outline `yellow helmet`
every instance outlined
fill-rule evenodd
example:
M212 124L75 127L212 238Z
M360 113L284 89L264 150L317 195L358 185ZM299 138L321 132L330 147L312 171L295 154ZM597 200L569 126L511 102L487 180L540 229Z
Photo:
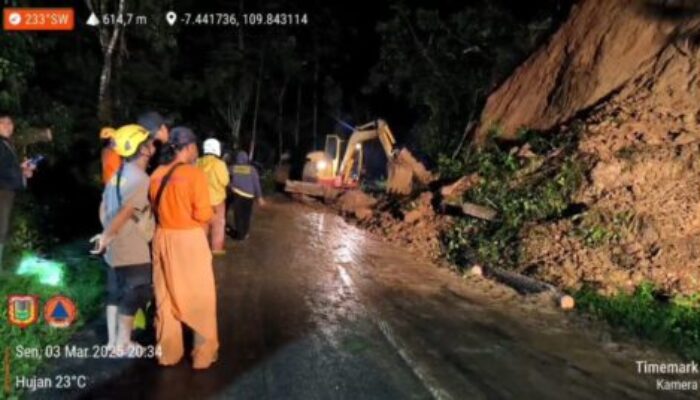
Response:
M116 130L113 137L114 143L114 149L118 155L125 158L134 155L140 144L146 141L149 137L150 133L142 126L134 124L126 125Z
M116 132L114 128L110 127L105 127L100 130L100 139L112 139L114 136L115 132Z

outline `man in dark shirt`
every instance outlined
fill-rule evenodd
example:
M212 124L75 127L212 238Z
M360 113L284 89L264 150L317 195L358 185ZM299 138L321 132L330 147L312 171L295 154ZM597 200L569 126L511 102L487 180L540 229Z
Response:
M9 113L0 111L0 270L2 270L2 257L4 248L8 238L10 217L15 195L16 192L23 189L26 185L26 180L32 176L35 167L29 160L25 160L20 164L17 153L11 141L11 138L14 132L14 125L12 117Z

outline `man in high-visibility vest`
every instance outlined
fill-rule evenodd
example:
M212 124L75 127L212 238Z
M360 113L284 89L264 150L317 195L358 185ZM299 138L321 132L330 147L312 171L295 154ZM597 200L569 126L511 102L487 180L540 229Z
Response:
M236 158L236 162L232 168L231 179L231 187L233 195L234 223L236 238L240 240L247 239L252 213L253 202L257 199L260 206L264 206L265 202L262 196L259 175L255 167L250 164L248 156L245 151L238 151Z
M221 255L225 254L225 249L224 245L225 239L226 192L227 187L230 181L229 173L226 164L221 158L221 144L216 138L209 138L203 142L203 149L204 155L198 159L197 165L207 176L209 192L209 196L212 206L214 214L207 227L210 246L214 255Z

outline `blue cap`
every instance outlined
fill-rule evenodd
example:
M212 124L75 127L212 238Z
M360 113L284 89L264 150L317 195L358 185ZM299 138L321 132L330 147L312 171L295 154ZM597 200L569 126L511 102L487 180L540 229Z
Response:
M179 126L174 128L170 131L168 143L169 143L178 147L182 147L191 143L197 143L197 137L191 129L186 127Z
M161 128L161 126L166 124L166 119L159 113L154 111L150 111L143 114L138 117L137 124L145 128L153 135Z

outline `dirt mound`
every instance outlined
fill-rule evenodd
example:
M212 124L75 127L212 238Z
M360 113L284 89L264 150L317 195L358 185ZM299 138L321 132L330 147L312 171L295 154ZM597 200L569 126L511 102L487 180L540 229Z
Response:
M697 69L695 64L697 50L688 48L689 37L693 37L700 18L697 13L684 10L668 10L675 2L662 2L627 0L583 0L573 8L569 18L544 46L537 51L523 64L489 97L481 118L477 136L483 139L495 123L506 137L513 137L521 127L539 130L549 130L590 108L621 92L624 97L637 94L640 90L653 86L653 93L667 97L691 97L697 101ZM687 108L684 101L682 112L690 111L693 118L698 106ZM679 17L670 19L668 11L678 11ZM670 106L676 108L673 101Z
M345 192L337 199L336 203L340 210L346 212L354 212L355 210L372 207L377 203L376 199L360 190L350 190Z
M643 282L650 281L669 293L691 294L700 291L700 180L700 136L695 115L689 116L686 111L691 104L682 101L687 94L676 96L663 96L651 85L647 90L628 97L623 92L596 110L584 122L585 133L579 145L579 153L593 155L598 160L590 172L588 181L577 195L576 201L586 205L589 210L574 219L535 227L523 234L523 267L562 287L579 287L585 283L597 285L603 293L612 293L620 289L630 291Z
M376 199L360 190L350 190L340 195L336 201L335 205L339 208L342 213L349 214L360 220L370 219L373 214L372 208L376 205L377 201Z
M690 294L700 291L700 126L700 49L696 40L700 17L697 9L684 9L690 2L583 0L574 7L568 19L544 46L536 52L490 96L482 114L478 137L482 139L495 124L507 138L513 138L520 127L551 132L581 130L577 154L594 160L594 166L575 200L587 211L570 218L529 227L521 233L521 270L563 287L597 286L601 292L629 291L644 281L650 281L670 293Z
M380 236L384 240L401 245L416 254L431 260L439 260L443 254L439 235L452 223L450 218L436 213L433 207L433 194L429 192L424 192L411 199L398 199L390 197L382 197L374 207L370 218L358 218L362 227Z

